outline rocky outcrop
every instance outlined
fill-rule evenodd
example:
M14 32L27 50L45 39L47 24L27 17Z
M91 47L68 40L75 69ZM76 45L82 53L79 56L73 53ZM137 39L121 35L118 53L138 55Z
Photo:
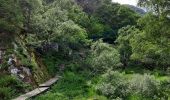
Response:
M0 49L0 66L6 66L1 68L0 69L0 70L4 72L4 71L11 74L12 76L16 77L16 79L20 80L25 83L31 84L31 86L35 86L35 87L39 84L47 80L52 76L48 73L47 68L47 66L45 66L41 58L38 54L34 48L30 48L26 47L24 41L21 40L16 37L14 41L11 43L9 44L14 45L10 48L4 49Z

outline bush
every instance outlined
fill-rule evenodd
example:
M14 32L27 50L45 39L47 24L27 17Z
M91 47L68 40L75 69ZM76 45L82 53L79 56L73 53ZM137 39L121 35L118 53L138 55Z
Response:
M63 61L57 58L61 57L57 54L53 54L53 52L49 52L49 54L44 55L43 60L44 64L45 64L50 75L55 76L56 74L59 70L59 66L62 62Z
M39 96L40 97L34 98L37 100L55 100L54 98L58 98L56 100L91 100L96 99L103 100L107 100L106 97L98 95L99 94L96 94L95 88L92 87L92 84L88 84L86 78L87 77L85 77L81 74L76 74L72 72L65 72L62 79L59 80L57 84L52 87L51 92L50 90L47 94Z
M68 97L75 97L80 94L85 95L87 92L88 86L86 84L85 80L81 75L77 75L71 72L67 72L64 74L64 78L55 86L54 87L53 91L51 92L59 92L64 93L62 94Z
M26 92L25 91L26 89L30 89L30 86L26 84L24 84L20 81L11 76L7 75L4 75L0 77L0 100L7 100L11 99L11 98L16 96L20 93Z
M99 93L101 93L111 99L116 99L118 97L122 98L126 97L128 92L127 89L127 82L125 78L122 76L124 75L116 71L111 71L107 72L107 73L103 75L102 80L101 84L100 82L98 86L97 87L97 91L98 89Z
M108 71L107 73L102 76L102 79L98 84L96 88L100 94L102 94L106 96L110 99L115 99L120 98L118 99L135 100L167 100L170 93L169 89L170 89L169 81L165 82L161 84L160 83L160 82L156 80L154 76L149 75L145 74L146 75L141 75L137 74L137 75L134 74L132 78L124 78L126 77L122 74L118 72L112 71Z
M152 100L156 98L159 93L159 82L157 81L156 80L154 76L148 75L147 74L143 75L138 75L138 74L134 76L133 76L132 80L129 82L129 86L128 86L130 94L134 96L137 95L139 97L152 99Z
M69 99L65 96L59 93L55 93L49 92L45 95L42 95L36 98L36 100L67 100ZM57 99L54 99L55 98Z
M1 87L5 87L15 85L18 83L16 79L14 77L6 75L2 76L0 78L0 85Z
M111 45L104 43L101 41L97 41L99 42L95 42L92 46L92 55L91 66L93 66L96 70L100 72L104 72L108 70L109 69L114 69L120 65L121 64L120 61L120 55L119 53L115 48L111 47Z
M87 86L84 78L80 75L75 74L71 72L66 72L63 77L64 78L60 79L56 85L54 85L51 91L45 95L38 97L39 98L46 98L41 100L53 100L55 98L60 98L56 100L63 100L63 99L65 100L72 99L80 95L84 95L83 96L87 94L88 94L88 86ZM54 98L52 98L48 96L52 96Z
M3 100L10 100L15 92L14 90L8 87L0 87L0 99Z
M3 70L7 69L8 67L8 66L7 62L2 62L4 63L0 64L0 69Z
M170 79L162 82L161 81L160 91L159 89L160 93L160 96L159 97L163 100L169 100L170 98Z

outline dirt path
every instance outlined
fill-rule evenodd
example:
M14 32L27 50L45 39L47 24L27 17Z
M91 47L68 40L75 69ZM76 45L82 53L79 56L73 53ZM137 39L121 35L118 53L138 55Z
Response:
M51 85L52 85L56 82L58 82L56 81L60 78L59 77L56 77L52 78L46 82L42 84L39 85L39 87L29 92L18 97L12 100L25 100L29 98L33 97L44 92L49 89Z

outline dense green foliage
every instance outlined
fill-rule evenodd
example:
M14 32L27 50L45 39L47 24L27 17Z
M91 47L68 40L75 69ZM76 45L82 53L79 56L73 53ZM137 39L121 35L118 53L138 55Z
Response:
M165 99L167 98L166 95L162 95L161 93L162 91L158 90L161 88L159 84L160 84L153 76L149 75L137 75L139 74L134 75L131 79L127 79L127 77L124 77L124 75L118 72L108 72L107 74L103 76L103 82L98 85L98 90L103 94L110 98L114 99L118 98L129 99L129 100L134 99L140 100L144 99L149 100L156 100L161 99L159 98Z
M169 65L169 55L170 57L169 51L170 49L169 44L170 42L168 38L169 36L169 31L170 33L168 26L169 28L169 19L162 17L164 18L158 18L152 15L146 15L145 17L139 20L139 22L140 26L144 26L141 28L144 29L140 32L142 33L137 34L131 42L133 47L132 46L132 51L135 53L131 55L134 56L134 57L139 55L139 60L140 59L146 62L149 61L149 63L154 63L158 65L166 66ZM137 58L138 60L138 57L136 57ZM140 44L139 42L140 40ZM136 39L137 38L139 39ZM144 40L146 41L143 41ZM137 54L138 52L138 55Z
M81 100L94 99L94 98L98 99L107 100L107 98L103 96L101 96L97 94L96 93L95 89L87 84L87 82L88 80L84 78L84 76L78 74L70 73L72 72L68 72L63 75L63 79L62 79L54 86L53 86L52 90L48 92L48 93L37 98L35 99L40 100L46 100L46 99L50 100L54 100L54 97L57 100L64 100L62 99L66 100L70 99L77 100Z
M104 72L109 69L116 69L116 67L118 67L120 63L120 56L117 50L112 47L108 44L104 43L101 42L103 41L98 41L94 43L91 48L92 48L91 66L94 67L95 70L103 73Z
M0 78L0 98L4 100L8 100L13 98L12 97L22 93L25 92L24 88L30 89L29 88L31 87L27 84L24 84L20 81L16 79L12 76L6 75L1 75Z
M169 9L170 7L169 0L139 0L138 5L142 7L146 7L149 11L144 15L140 15L127 6L114 3L110 0L0 0L0 49L5 50L4 54L0 53L0 60L3 58L2 62L0 62L0 99L4 100L8 100L30 89L30 87L20 80L10 74L8 60L11 54L15 54L18 61L16 62L22 66L26 66L32 70L33 78L39 82L33 85L39 84L47 79L56 75L60 75L63 77L48 92L32 99L41 100L53 100L57 98L56 100L108 100L116 99L117 100L166 100L170 99L170 81L169 77L170 73L170 26Z

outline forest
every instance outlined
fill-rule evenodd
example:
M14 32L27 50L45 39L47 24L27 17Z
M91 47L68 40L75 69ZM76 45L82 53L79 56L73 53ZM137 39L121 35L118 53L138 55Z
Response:
M0 0L0 100L11 100L36 88L42 83L56 76L60 76L57 82L47 91L27 100L170 100L170 0L138 0L138 7L134 7L130 5L122 5L111 1L113 0ZM148 9L145 11L141 8Z

